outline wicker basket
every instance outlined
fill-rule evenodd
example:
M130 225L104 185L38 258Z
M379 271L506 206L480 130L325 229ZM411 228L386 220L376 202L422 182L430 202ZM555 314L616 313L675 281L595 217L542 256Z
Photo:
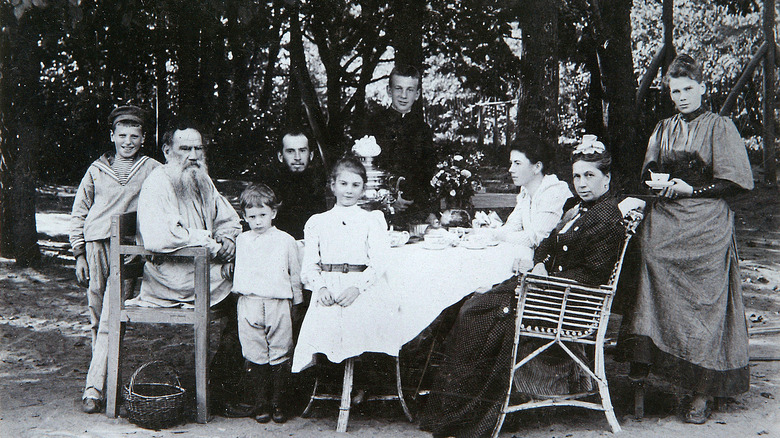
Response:
M128 385L124 387L126 415L129 421L143 428L157 430L171 427L182 422L185 391L175 373L170 366L161 361L151 361L139 367L133 374ZM149 382L138 382L138 376L146 368L153 364L157 364L167 368L175 383Z

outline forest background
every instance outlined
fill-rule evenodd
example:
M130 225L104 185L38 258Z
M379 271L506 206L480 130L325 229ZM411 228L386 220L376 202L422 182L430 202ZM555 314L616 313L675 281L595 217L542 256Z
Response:
M0 254L26 266L39 259L35 225L35 189L47 184L76 185L91 161L110 147L106 117L116 104L136 104L150 111L144 153L160 159L157 139L170 121L178 117L192 118L209 127L212 140L209 152L210 173L215 177L249 180L274 160L280 128L290 124L311 126L324 163L338 156L353 143L352 133L374 109L389 103L384 89L394 61L416 65L424 72L422 105L441 156L486 148L488 161L499 164L498 146L517 129L533 129L563 148L586 132L599 135L614 153L618 175L628 188L635 183L649 132L658 120L674 111L656 76L646 97L636 102L637 86L663 43L662 6L673 3L673 40L676 53L687 52L702 60L709 88L707 103L716 111L763 41L761 1L749 0L505 0L499 1L457 0L302 0L3 0L0 4L0 232ZM755 71L730 114L747 142L752 163L762 171L761 68ZM507 112L478 122L476 103L511 101ZM665 65L675 53L665 52Z

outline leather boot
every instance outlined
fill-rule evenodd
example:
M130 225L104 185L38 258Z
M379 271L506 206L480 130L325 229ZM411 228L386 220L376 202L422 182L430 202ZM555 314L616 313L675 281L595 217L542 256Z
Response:
M283 409L283 404L285 401L285 391L289 383L291 373L290 362L289 360L280 364L272 366L273 393L272 394L271 403L273 410L273 414L272 418L275 423L284 423L288 420Z

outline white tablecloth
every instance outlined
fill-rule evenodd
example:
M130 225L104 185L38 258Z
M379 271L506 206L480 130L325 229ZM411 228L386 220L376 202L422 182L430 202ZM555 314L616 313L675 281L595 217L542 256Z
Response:
M517 257L532 259L532 253L530 249L504 243L483 249L476 250L459 247L452 247L442 250L426 250L420 242L391 249L391 261L387 274L391 289L401 297L402 332L404 343L412 340L446 308L480 287L489 287L510 278L513 261Z

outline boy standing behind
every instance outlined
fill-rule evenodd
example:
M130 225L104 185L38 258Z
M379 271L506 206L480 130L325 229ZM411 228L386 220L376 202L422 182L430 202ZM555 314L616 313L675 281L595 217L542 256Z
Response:
M138 154L144 140L143 123L143 111L135 106L119 106L111 112L108 119L111 128L110 137L115 149L102 155L90 165L78 188L73 205L69 239L76 262L76 276L79 283L88 286L88 302L93 346L97 330L109 271L108 250L111 216L136 210L138 197L142 183L150 172L161 164L155 160Z
M425 120L421 107L414 105L421 95L421 74L415 67L398 63L391 72L387 88L387 92L391 99L391 106L372 116L363 131L365 135L373 135L382 150L375 163L378 167L398 177L404 176L405 180L400 186L402 194L393 206L398 213L392 218L395 224L405 226L412 222L424 220L428 213L439 208L430 205L431 187L430 182L437 169L436 151L433 142L433 132Z
M94 356L95 341L109 276L109 246L111 216L136 210L138 197L142 184L150 172L161 164L155 160L138 154L144 140L143 121L143 110L135 106L119 106L110 113L108 121L111 128L110 137L115 149L102 155L90 165L78 188L73 205L69 238L76 261L76 276L79 284L87 286L87 292L93 351ZM87 387L82 402L82 409L87 413L100 412L102 396L96 389ZM96 352L103 355L107 352Z
M246 363L246 399L239 405L228 408L234 416L246 416L254 414L257 422L266 423L272 420L282 424L287 420L282 408L284 390L289 381L291 352L293 345L291 306L302 303L300 275L300 264L296 242L292 236L276 228L272 223L280 205L273 191L264 184L250 185L240 196L240 208L244 219L252 229L239 235L236 240L236 257L232 291L239 294L237 305L239 338Z

